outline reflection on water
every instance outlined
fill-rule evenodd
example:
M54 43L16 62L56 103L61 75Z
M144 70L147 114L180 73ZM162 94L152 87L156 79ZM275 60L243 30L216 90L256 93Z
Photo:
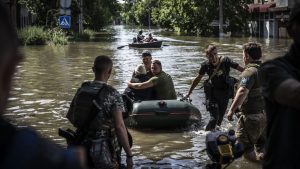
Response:
M29 125L34 127L44 136L52 139L61 144L65 144L64 140L57 135L57 127L71 127L65 118L66 112L69 106L71 100L77 89L84 80L92 80L93 74L91 69L94 57L98 55L108 55L112 57L114 64L114 71L109 83L122 92L126 87L126 81L129 81L135 66L141 62L141 57L142 49L133 49L126 47L119 50L116 47L128 44L136 34L136 30L123 28L123 26L114 27L114 34L102 41L96 42L72 43L66 46L57 47L49 46L44 46L24 47L23 50L26 55L24 62L18 66L18 71L15 78L15 83L12 89L10 101L6 116L17 125L22 126ZM219 53L230 57L237 62L242 63L242 44L251 41L258 41L263 45L264 59L270 59L281 55L286 52L291 41L289 40L271 40L240 38L226 38L222 39L171 35L154 30L154 34L158 39L167 41L162 49L150 49L154 59L160 59L163 65L163 70L170 74L173 78L177 92L187 93L193 78L197 75L200 65L205 59L203 53L204 49L208 44L213 43L217 45L219 49ZM204 141L205 137L205 133L201 127L200 129L188 131L148 131L130 130L134 138L134 144L133 151L135 155L134 160L137 168L202 168L205 162L208 158L203 150L205 147ZM201 110L204 125L208 122L209 116L202 103L204 95L202 90L199 90L200 84L192 94L193 103ZM242 159L233 163L229 168L259 168L259 164L255 164ZM225 128L234 126L225 119L223 126ZM232 72L236 77L238 72L234 71Z

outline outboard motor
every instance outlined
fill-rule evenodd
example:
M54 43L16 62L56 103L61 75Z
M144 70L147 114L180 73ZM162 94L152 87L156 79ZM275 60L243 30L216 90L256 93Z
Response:
M209 157L213 162L213 164L208 164L205 169L221 169L223 163L224 164L228 164L228 165L236 159L242 156L244 152L244 148L242 144L238 142L237 141L234 130L229 130L228 132L218 131L214 131L207 134L205 144L206 142L206 150Z

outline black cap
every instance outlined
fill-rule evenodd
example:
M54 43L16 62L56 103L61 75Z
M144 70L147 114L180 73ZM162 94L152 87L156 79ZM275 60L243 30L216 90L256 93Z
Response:
M300 3L296 3L290 13L289 20L289 22L290 24L296 20L298 20L299 23L300 19Z
M151 58L151 54L150 51L145 51L142 53L142 57L145 57L150 56Z

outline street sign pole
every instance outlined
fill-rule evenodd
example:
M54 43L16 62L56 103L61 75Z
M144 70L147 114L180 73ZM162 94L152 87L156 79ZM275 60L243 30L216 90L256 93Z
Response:
M71 7L72 0L60 0L60 8L59 25L60 27L66 29L70 29L71 27L71 11L70 7Z
M80 5L80 9L79 20L78 19L79 25L79 33L82 34L83 32L83 2L84 1L80 0L79 5Z

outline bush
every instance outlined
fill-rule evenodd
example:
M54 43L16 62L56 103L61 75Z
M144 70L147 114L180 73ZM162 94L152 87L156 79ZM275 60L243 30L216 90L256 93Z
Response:
M33 26L31 27L27 27L19 31L18 33L20 40L20 42L24 45L45 45L48 39L47 37L47 33L44 31L42 27L39 27Z
M90 40L96 39L95 38L95 36L96 32L90 29L85 29L83 32L83 33L88 35Z
M74 39L76 40L80 40L84 41L93 40L95 39L95 36L96 32L90 29L85 29L82 34L77 33L77 34L74 35Z
M68 43L68 41L67 37L62 29L58 28L49 29L46 31L41 27L31 26L33 27L27 27L23 29L18 32L21 44L26 45L44 45L48 43L51 44L60 45L64 45Z
M54 29L49 29L47 34L48 34L49 39L48 39L50 44L59 45L64 45L68 44L68 40L66 35L64 31L62 29L58 28L52 28Z

